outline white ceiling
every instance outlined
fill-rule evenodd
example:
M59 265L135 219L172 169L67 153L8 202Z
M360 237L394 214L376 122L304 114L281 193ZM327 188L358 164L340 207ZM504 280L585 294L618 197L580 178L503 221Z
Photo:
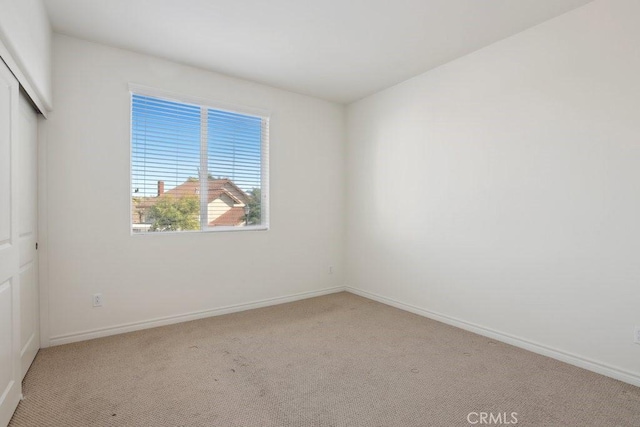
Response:
M592 0L197 0L45 0L54 30L64 34L144 53L301 93L343 103L352 102L587 3Z

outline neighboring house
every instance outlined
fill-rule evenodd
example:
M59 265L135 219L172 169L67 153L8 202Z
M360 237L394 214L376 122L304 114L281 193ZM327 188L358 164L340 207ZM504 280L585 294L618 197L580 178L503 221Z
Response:
M244 225L244 208L249 202L249 196L229 179L208 179L208 216L209 226L235 226ZM196 179L189 179L183 183L165 192L163 181L158 181L158 195L154 197L133 197L132 222L134 232L148 232L152 225L148 217L149 208L163 198L169 197L180 198L190 196L199 198L200 192L200 182Z

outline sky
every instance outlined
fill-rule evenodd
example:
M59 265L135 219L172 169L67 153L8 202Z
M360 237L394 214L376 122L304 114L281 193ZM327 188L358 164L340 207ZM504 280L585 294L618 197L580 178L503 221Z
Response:
M132 98L132 196L157 196L157 181L165 181L165 191L183 183L190 177L197 178L200 165L200 146L201 110L200 106L185 104L134 94ZM228 178L245 191L260 187L262 118L212 109L208 109L207 119L208 173L216 178Z

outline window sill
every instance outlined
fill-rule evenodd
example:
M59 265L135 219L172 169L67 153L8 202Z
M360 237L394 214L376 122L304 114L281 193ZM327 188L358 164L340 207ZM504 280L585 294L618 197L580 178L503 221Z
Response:
M222 226L218 227L212 227L208 229L204 230L193 230L179 231L157 232L137 232L139 233L130 232L130 236L139 236L162 235L174 235L197 234L208 234L226 232L242 232L265 231L269 231L269 226L263 225L258 226L238 227L226 227Z

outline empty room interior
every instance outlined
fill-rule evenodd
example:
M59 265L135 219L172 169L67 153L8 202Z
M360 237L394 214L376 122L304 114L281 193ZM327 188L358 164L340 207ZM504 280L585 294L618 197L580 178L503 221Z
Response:
M259 427L324 426L640 426L640 0L269 0L0 0L0 427L183 426Z

